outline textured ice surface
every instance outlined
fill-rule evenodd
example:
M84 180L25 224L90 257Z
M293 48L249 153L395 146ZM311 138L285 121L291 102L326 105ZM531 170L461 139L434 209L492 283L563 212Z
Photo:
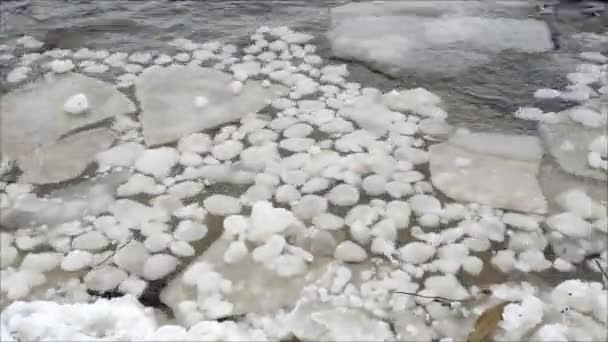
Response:
M430 165L433 184L446 195L457 200L475 202L495 207L529 212L542 213L546 212L546 202L537 181L537 177L542 150L539 140L534 137L485 134L456 135L448 141L430 147Z
M214 266L214 271L220 273L222 277L232 282L232 292L225 296L234 306L232 315L236 315L249 312L271 313L280 308L295 304L299 298L303 286L315 277L316 270L325 266L328 260L321 258L315 258L308 274L289 277L281 277L273 271L268 269L262 264L254 261L249 254L235 263L225 263L224 254L230 244L229 240L219 239L197 260L206 262ZM179 316L178 304L185 300L197 300L196 289L188 288L184 283L188 270L169 283L168 287L163 292L161 296L163 302L175 309ZM216 284L210 283L206 286L219 286ZM185 321L185 316L177 318Z
M247 81L238 95L229 90L229 84L233 79L230 75L217 70L192 66L173 65L168 67L155 66L145 70L136 81L136 96L141 103L142 111L140 118L142 123L144 136L147 145L158 145L176 140L187 134L216 127L225 123L237 120L249 113L255 113L266 105L265 99L271 100L277 96L276 92L281 88L276 86L264 88L256 81ZM199 96L203 96L209 101L203 108L196 105L196 100Z
M3 341L11 341L4 339L5 334L17 340L29 341L40 340L70 341L109 340L143 340L156 329L157 324L152 311L143 307L134 297L126 296L110 300L99 300L94 303L63 304L47 301L15 302L2 312L1 326Z
M79 176L95 158L96 154L110 147L115 139L115 134L111 131L105 128L98 128L68 136L48 145L35 149L32 153L18 160L19 166L23 171L21 181L26 183L39 184L55 183L75 178Z
M587 160L589 145L599 136L606 133L606 128L592 128L583 126L564 116L563 116L560 123L551 124L545 123L539 126L540 134L544 141L548 151L554 156L560 166L567 172L579 176L588 177L604 181L608 179L608 173L598 169L594 169L589 166ZM568 141L569 148L564 147Z
M405 69L416 69L425 71L454 73L470 67L490 62L495 55L504 50L511 49L528 52L542 52L552 48L549 31L544 22L526 18L506 17L499 10L509 13L508 5L490 5L467 1L393 1L381 2L355 3L337 7L331 10L331 28L328 34L333 52L337 56L367 62L387 73L396 74ZM490 15L483 13L484 6L490 13L493 8L497 10Z
M87 215L95 215L107 210L110 204L114 202L114 193L117 187L128 178L128 174L124 172L115 172L92 181L88 181L53 192L45 198L39 198L32 194L28 194L20 198L8 208L3 208L0 212L0 221L3 226L9 228L16 228L42 224L53 225L79 219Z
M26 156L33 152L37 147L50 144L64 134L77 128L94 123L109 117L134 112L136 107L130 100L111 85L96 79L73 73L68 73L60 75L49 74L34 83L28 84L2 97L0 104L2 151L3 155L12 158L17 158ZM64 112L64 103L69 97L79 93L85 94L89 103L89 109L84 115L72 115Z

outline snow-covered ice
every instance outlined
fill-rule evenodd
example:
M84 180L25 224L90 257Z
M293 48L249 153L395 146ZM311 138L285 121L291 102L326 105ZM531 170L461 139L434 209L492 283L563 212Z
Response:
M136 81L136 95L142 106L142 113L140 117L143 127L144 137L147 145L158 145L176 140L187 134L216 127L225 123L238 120L246 114L255 112L262 108L266 105L265 100L271 100L276 97L280 87L262 88L258 82L250 80L245 83L241 92L237 95L231 92L228 85L232 80L230 75L216 70L194 66L171 65L167 67L156 66L145 70ZM204 96L210 102L203 107L196 106L195 99L200 96Z

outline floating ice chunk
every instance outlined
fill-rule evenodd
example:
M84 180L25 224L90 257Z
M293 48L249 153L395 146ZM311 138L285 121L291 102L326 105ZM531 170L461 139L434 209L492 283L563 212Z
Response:
M511 338L519 339L532 329L542 322L543 317L544 303L539 299L533 296L526 296L520 304L514 303L506 305L503 311L502 320L499 325L506 330Z
M228 140L213 147L212 152L213 156L219 160L227 160L232 159L237 156L243 149L243 145L241 142L233 140Z
M592 141L599 135L603 134L602 130L598 128L594 128L584 127L567 118L558 124L540 124L539 131L549 150L564 171L575 175L594 178L594 179L605 180L608 178L607 174L601 170L591 168L588 164L587 156L588 148ZM571 149L565 149L560 148L565 141L570 141L573 145Z
M467 291L460 283L457 278L453 275L447 275L443 276L432 276L427 278L424 283L425 288L422 292L422 294L429 293L433 295L438 296L449 298L458 299L463 299L469 296Z
M145 148L140 144L133 142L130 142L115 146L105 151L98 153L96 157L97 162L101 171L106 170L111 167L130 167L134 165L141 152L143 152Z
M293 224L297 224L297 220L291 212L282 208L274 208L270 202L264 201L253 203L251 217L251 225L247 235L247 238L252 241L261 242L265 241L274 234L280 233Z
M537 219L531 216L515 213L506 213L502 218L503 222L513 227L528 231L537 231L539 228L539 223Z
M472 275L479 275L481 272L483 268L483 262L480 258L473 256L468 256L463 260L462 267L464 271Z
M111 266L101 266L101 267L93 269L86 274L84 278L84 281L88 289L89 289L101 292L109 291L117 287L121 282L125 280L128 276L126 272L118 268Z
M302 138L307 136L311 134L313 130L313 129L310 125L303 123L298 123L286 129L283 133L284 136L288 138Z
M171 170L177 163L179 159L179 154L176 149L167 147L159 147L161 148L144 150L137 159L134 166L140 172L151 175L158 179L164 178L168 176Z
M332 204L340 206L351 206L357 203L359 199L359 193L356 187L352 185L348 184L341 184L330 190L331 191L327 194L327 198Z
M170 63L173 62L173 58L171 56L164 54L162 54L153 60L154 64L161 65L165 65Z
M395 338L388 323L381 320L371 318L361 311L353 309L341 308L337 308L325 311L316 312L311 315L311 319L326 330L320 340L347 341L383 341L392 340Z
M441 208L441 204L439 200L433 196L427 195L418 194L409 199L409 204L412 210L417 216L421 216L427 214L440 214L442 209Z
M158 208L150 207L135 201L123 199L115 202L109 207L109 212L113 214L117 221L128 228L136 228L150 222L165 222L169 220L169 216L167 212Z
M20 45L27 49L37 49L41 48L44 44L43 42L39 41L33 37L25 35L16 40L16 44Z
M592 229L591 224L587 222L574 213L570 212L565 212L560 214L554 215L550 217L546 220L546 224L552 229L556 230L565 235L575 237L582 238L589 237L591 233Z
M413 89L403 90L399 92L395 91L390 92L383 96L383 99L386 106L392 110L403 112L412 112L419 115L436 119L447 119L447 114L440 106L442 101L438 96L423 88L415 88Z
M206 210L210 213L214 215L223 216L231 215L240 213L241 209L241 205L238 198L233 197L225 195L217 194L209 197L205 199L203 203Z
M293 152L304 152L308 150L315 142L315 140L310 138L288 138L280 142L280 147L286 150Z
M161 194L165 192L166 188L164 185L157 184L154 178L146 176L139 174L134 174L126 183L117 188L117 196L129 196L138 194L142 193L146 194L155 195Z
M131 54L128 58L129 61L140 64L148 64L152 59L152 55L151 53L143 52L138 52Z
M201 183L192 181L186 181L184 182L178 183L172 186L168 190L168 194L180 199L193 197L202 192L203 186Z
M155 66L145 70L136 81L136 95L142 106L141 120L146 144L155 145L170 142L180 138L184 135L216 127L225 123L237 120L249 113L255 112L267 105L265 99L271 100L279 95L275 93L283 88L276 87L262 88L259 82L250 80L243 86L239 94L235 94L230 91L229 85L232 80L230 75L216 70L194 66L171 65L167 67L161 67ZM201 108L196 107L193 99L199 96L204 96L210 101L205 107ZM176 112L174 108L182 108ZM168 116L171 120L167 121Z
M599 128L605 126L608 118L608 114L601 114L593 109L581 106L578 106L567 110L567 113L570 118L575 121L582 124L584 126L592 128Z
M309 220L318 215L322 213L326 212L328 206L327 199L316 195L305 195L296 203L292 206L292 210L295 215L302 220Z
M583 191L579 189L570 189L557 196L556 201L564 210L571 212L585 219L592 219L601 218L606 216L605 208L595 202Z
M582 58L593 62L604 63L608 62L608 57L607 57L603 55L599 52L582 52L578 55Z
M336 248L334 252L334 257L339 260L347 262L358 263L365 261L367 258L367 253L362 247L355 243L351 241L347 240L340 243Z
M553 89L543 88L535 91L534 96L535 98L540 99L551 99L558 98L560 95L560 91Z
M88 267L92 265L93 261L93 256L90 252L77 250L73 250L66 255L61 262L61 269L65 271L70 272L81 270Z
M209 151L211 148L212 143L211 139L207 134L199 133L195 133L186 136L180 139L178 143L178 150L183 153L184 152L203 153Z
M6 81L9 83L17 83L21 82L27 78L32 69L30 67L24 66L19 66L21 67L17 67L9 72L6 77Z
M534 137L529 137L494 134L469 134L467 135L457 135L447 142L434 145L430 147L431 161L431 178L434 186L447 195L457 200L481 203L495 207L529 212L544 213L547 205L537 180L537 175L542 152L542 148L538 139ZM457 157L471 159L470 163L466 166L455 168L454 164Z
M21 181L29 183L38 184L56 183L75 178L82 174L90 163L94 160L96 154L106 149L112 144L115 139L115 135L109 130L105 128L98 128L91 130L85 131L63 138L52 144L40 147L27 156L20 158L18 162L20 167L23 171Z
M173 236L167 233L157 232L149 232L148 236L144 242L144 246L145 246L147 250L153 253L159 252L165 250L170 244L173 240Z
M175 270L179 262L179 260L173 256L168 254L155 254L150 257L145 261L143 269L143 275L145 279L152 280L157 280L162 278L166 276Z
M128 243L121 248L117 250L113 257L113 262L118 266L124 270L132 274L142 275L143 271L143 266L146 261L150 256L143 243L133 240Z
M322 213L319 215L315 216L313 220L313 224L318 228L326 230L338 230L344 227L345 222L343 218L330 213Z
M552 266L552 263L546 259L542 251L536 250L526 250L526 251L519 253L517 261L515 263L515 268L523 272L539 272L543 271Z
M224 261L228 264L232 264L236 263L240 261L249 253L248 249L246 245L243 241L232 241L224 253Z
M608 161L602 158L600 154L595 152L589 152L587 159L588 164L591 168L596 169L607 171L608 171Z
M49 272L58 267L62 259L62 255L58 253L45 252L41 253L33 253L27 254L24 258L21 263L20 270L29 270L34 272L45 273Z
M496 266L501 272L505 273L509 273L514 267L515 261L516 261L515 257L515 253L511 250L502 250L498 251L494 257L492 257L492 264Z
M110 68L108 66L101 64L93 63L91 64L86 66L81 70L85 73L95 74L99 74L107 72Z
M404 246L399 249L399 258L403 261L409 264L421 264L425 263L431 259L435 253L436 249L432 246L428 244L420 242L411 242Z
M54 60L50 63L50 67L53 72L58 74L65 73L72 70L75 66L71 60Z
M481 5L458 2L451 6L446 6L445 2L429 1L421 2L393 1L380 3L351 3L333 8L331 12L331 28L328 35L333 53L339 57L371 63L374 67L393 75L399 75L403 70L414 69L455 74L469 67L487 63L502 50L511 49L528 52L541 52L552 49L549 28L540 20L509 18L504 15L510 11L507 6L496 4L482 4L487 8L504 10L496 15L482 15L474 10ZM381 41L376 37L385 37Z
M72 243L72 247L76 249L87 250L97 250L102 249L108 245L109 241L106 236L101 233L97 231L91 231L80 235L73 239Z
M135 111L135 106L130 100L111 85L89 77L73 73L67 73L62 75L50 74L39 80L3 96L0 100L2 125L1 132L3 141L2 152L4 156L9 156L14 159L28 155L40 146L47 145L57 140L65 134L75 129L92 124L112 116L118 116ZM75 94L82 93L85 89L90 109L87 115L66 115L63 110L64 100ZM98 144L94 139L90 139L89 145ZM63 155L72 155L70 152Z
M557 123L560 121L560 117L556 114L551 112L552 113L546 113L538 108L534 107L522 107L517 109L517 110L514 114L514 116L520 119L526 120L543 122L551 124Z
M200 223L188 220L180 222L177 227L174 233L174 237L178 240L189 242L196 241L204 238L208 230L206 226Z
M265 243L253 250L252 255L253 260L262 263L268 263L270 262L281 254L286 245L286 242L283 236L277 235L271 235L265 242Z
M131 295L109 300L99 299L92 303L61 304L49 301L16 302L7 307L2 313L2 331L6 328L6 332L17 340L49 340L64 341L87 340L91 341L103 339L114 340L143 340L158 327L152 311L147 310ZM103 335L96 329L103 326Z
M290 184L284 184L276 189L275 194L275 198L277 202L282 203L290 203L298 200L302 197L300 193L296 187Z

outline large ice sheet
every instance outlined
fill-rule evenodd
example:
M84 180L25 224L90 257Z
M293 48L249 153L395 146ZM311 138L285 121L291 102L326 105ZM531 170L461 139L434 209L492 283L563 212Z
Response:
M560 122L555 124L543 123L539 125L539 131L549 152L554 156L557 162L564 171L579 176L587 177L604 181L608 180L608 173L598 169L594 169L589 166L587 159L590 143L599 136L606 133L606 128L593 128L587 127L575 122L562 114Z
M51 143L70 131L84 126L89 125L110 117L135 112L135 105L112 85L89 77L74 73L67 73L62 75L50 74L33 83L29 84L6 95L0 100L1 138L1 148L3 156L15 159L26 156L37 148ZM64 112L64 102L74 94L84 93L88 100L90 109L83 115L72 115Z
M143 72L136 82L136 95L141 104L142 112L140 117L143 127L143 132L146 144L150 146L166 143L176 140L188 134L216 127L225 123L237 120L249 113L254 113L266 106L266 100L272 100L283 87L273 86L266 88L262 87L260 82L251 80L247 81L239 93L234 93L229 86L233 79L229 74L213 69L190 66L173 65L168 67L154 66ZM206 104L201 103L201 96L208 100Z
M238 315L251 312L266 313L271 313L281 308L293 306L298 300L303 287L314 280L323 273L328 262L327 258L317 257L312 263L307 274L290 277L280 277L273 271L267 269L261 263L255 262L249 254L239 262L232 264L224 263L224 254L230 242L220 238L209 247L197 261L203 261L213 265L216 272L220 273L224 278L232 281L232 292L225 298L235 306L231 315ZM196 290L185 286L182 280L182 276L178 276L164 289L161 295L161 299L164 303L173 308L178 315L177 319L185 320L185 317L179 317L178 304L185 300L197 300Z
M20 180L25 183L40 184L57 183L78 177L94 159L97 153L109 148L115 139L115 135L111 130L104 128L100 128L81 132L65 137L52 144L40 147L27 156L19 159L19 165L23 172Z
M522 14L528 5L524 2L500 2L492 4L472 1L394 1L390 2L352 3L332 9L331 14L332 23L328 35L333 52L336 56L369 63L376 68L390 74L397 74L406 69L414 69L433 72L456 73L470 67L487 63L498 53L507 49L529 52L542 52L552 48L549 29L542 21L527 18Z
M449 197L459 201L477 202L499 208L528 212L543 213L547 212L547 205L537 180L537 176L542 155L542 149L536 137L496 135L497 144L491 144L492 135L483 133L464 136L456 136L445 142L430 147L430 166L433 185ZM509 141L511 145L500 145Z
M6 228L14 229L45 224L51 226L79 219L88 215L96 215L107 210L114 201L114 197L117 187L129 178L129 172L124 171L107 174L94 180L88 180L76 185L65 187L49 194L44 198L40 198L33 194L28 194L13 203L10 207L0 210L0 225Z

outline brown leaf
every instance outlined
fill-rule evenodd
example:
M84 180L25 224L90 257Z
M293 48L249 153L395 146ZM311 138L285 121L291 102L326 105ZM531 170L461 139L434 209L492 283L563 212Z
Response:
M502 318L503 311L505 306L511 302L504 302L496 305L485 310L478 318L474 326L473 331L469 335L467 341L470 342L486 342L491 341L493 335L496 329L498 324Z

